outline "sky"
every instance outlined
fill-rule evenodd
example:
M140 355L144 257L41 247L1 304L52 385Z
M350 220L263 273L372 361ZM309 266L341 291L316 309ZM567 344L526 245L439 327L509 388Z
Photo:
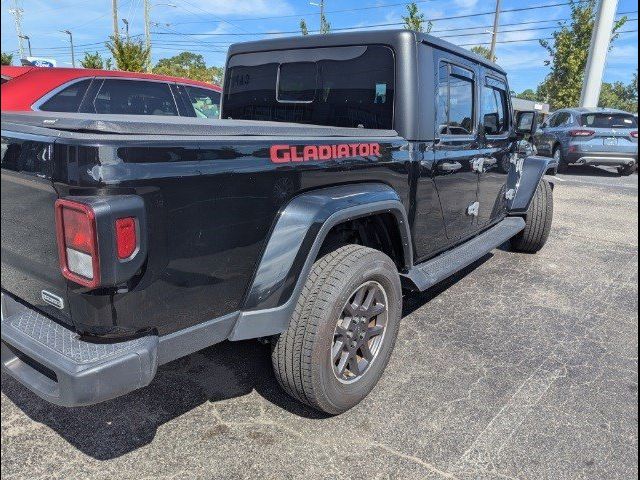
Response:
M298 32L300 19L305 18L311 31L319 28L319 8L305 0L152 0L151 14L154 64L159 58L172 56L186 50L202 54L210 65L223 66L228 44L277 36L284 32ZM16 51L18 46L14 18L9 11L18 1L23 11L23 34L30 36L33 55L56 59L59 66L70 66L69 37L60 30L71 30L76 48L76 57L80 58L87 52L108 53L103 43L113 31L111 0L7 0L1 0L1 47L3 52ZM564 0L502 0L501 31L497 52L498 62L509 74L511 88L517 92L536 87L548 73L545 63L549 56L535 39L549 37L560 21L569 18L570 11ZM422 13L433 22L433 34L465 47L490 43L493 15L489 14L495 7L494 1L466 0L427 0L417 2ZM332 28L399 28L407 3L400 0L325 0L325 9ZM609 55L604 81L620 81L628 83L638 68L638 0L619 0L618 13L633 19L621 29L636 31L620 35ZM142 36L144 29L142 0L119 0L119 27L124 34L123 18L128 19L130 36ZM524 11L508 11L514 9L529 9Z

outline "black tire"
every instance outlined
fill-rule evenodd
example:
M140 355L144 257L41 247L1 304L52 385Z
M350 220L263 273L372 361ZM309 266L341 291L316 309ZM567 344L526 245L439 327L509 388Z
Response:
M619 167L618 171L621 176L630 176L636 171L637 167L634 163L634 165L628 165L623 167Z
M553 191L549 182L543 179L538 186L531 204L527 213L526 226L522 232L512 239L511 246L516 251L526 253L536 253L544 247L549 237L553 219Z
M557 160L558 164L554 171L554 175L557 175L559 173L567 173L569 166L566 162L561 146L557 145L553 151L553 157Z
M287 331L281 334L273 346L272 361L276 377L284 390L293 397L314 408L332 415L342 414L360 403L373 389L381 377L387 365L394 347L398 332L402 308L402 293L400 279L394 262L382 252L357 245L347 245L330 252L315 262L302 291ZM338 322L357 289L368 282L378 284L383 288L387 300L385 332L378 343L377 354L362 375L350 384L339 380L331 351L336 342Z

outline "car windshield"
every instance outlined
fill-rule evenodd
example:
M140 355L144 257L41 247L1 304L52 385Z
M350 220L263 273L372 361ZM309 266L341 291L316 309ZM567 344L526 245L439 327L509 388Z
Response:
M627 114L609 114L599 113L597 114L584 114L581 118L581 126L585 127L600 128L638 128L637 120L633 115Z

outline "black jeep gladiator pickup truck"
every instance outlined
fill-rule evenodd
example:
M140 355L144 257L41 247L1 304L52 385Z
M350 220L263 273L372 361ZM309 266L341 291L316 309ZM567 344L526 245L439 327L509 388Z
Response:
M272 360L278 382L295 398L329 414L339 414L358 404L374 388L388 363L399 329L403 291L427 289L509 240L515 251L536 252L546 243L553 218L552 188L543 178L553 159L517 156L516 145L536 124L532 111L513 116L505 71L481 58L431 36L405 31L342 34L267 41L232 46L228 55L221 120L101 116L40 112L2 115L1 204L2 238L2 367L11 376L48 401L69 407L103 402L150 384L159 366L225 340L268 339L273 344Z

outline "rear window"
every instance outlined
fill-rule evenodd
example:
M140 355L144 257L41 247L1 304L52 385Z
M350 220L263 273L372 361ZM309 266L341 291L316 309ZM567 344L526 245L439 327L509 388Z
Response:
M637 128L638 126L637 120L633 115L621 114L584 114L581 118L581 126L585 127L600 128Z
M357 47L324 48L236 55L230 59L226 80L223 108L223 118L287 122L344 127L359 127L377 129L393 129L393 115L395 80L395 63L393 51L386 46L355 46Z

